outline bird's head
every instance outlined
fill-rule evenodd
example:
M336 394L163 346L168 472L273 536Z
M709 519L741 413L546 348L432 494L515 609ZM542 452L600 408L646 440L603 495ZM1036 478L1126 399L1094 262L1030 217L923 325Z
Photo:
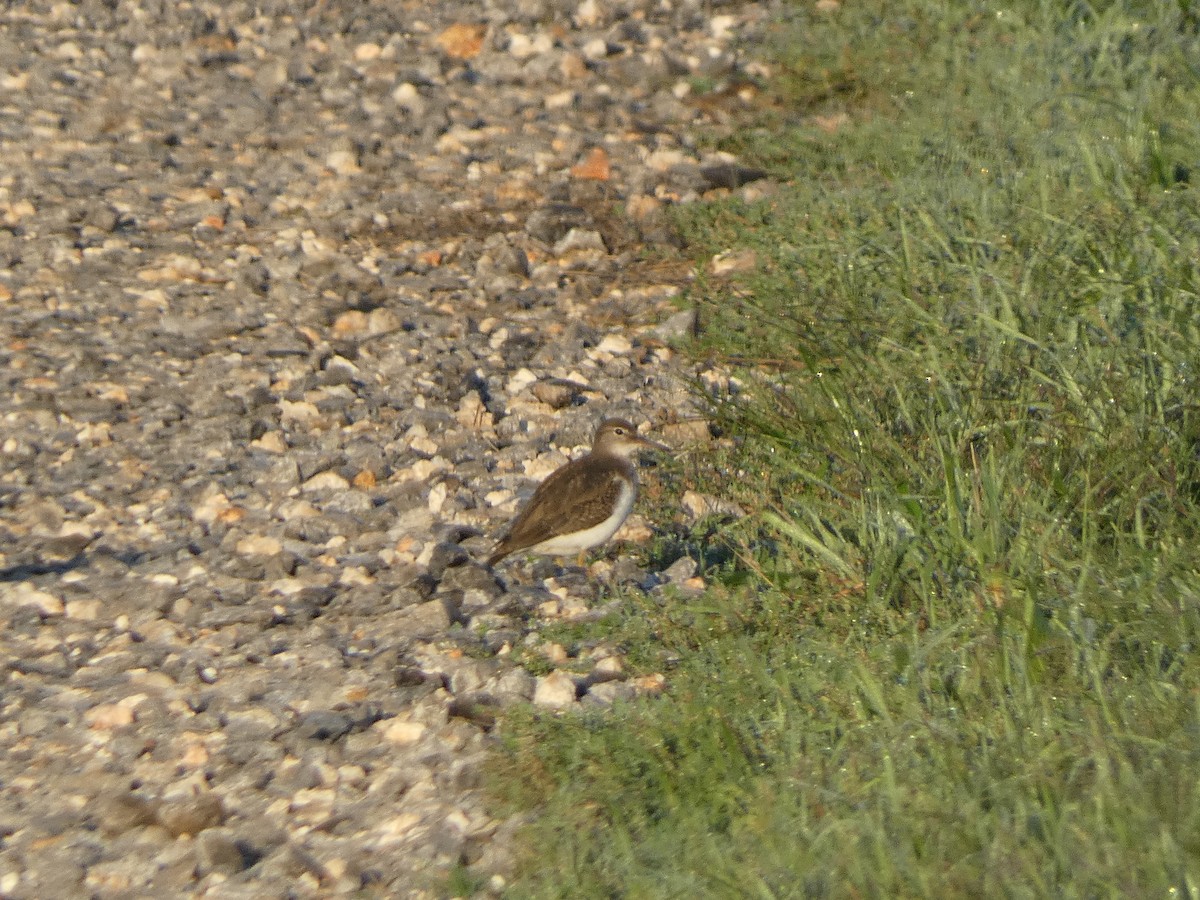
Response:
M662 444L639 435L634 425L627 420L615 418L610 418L602 422L597 429L593 445L593 453L612 455L629 458L640 450L656 450L665 451L670 449Z

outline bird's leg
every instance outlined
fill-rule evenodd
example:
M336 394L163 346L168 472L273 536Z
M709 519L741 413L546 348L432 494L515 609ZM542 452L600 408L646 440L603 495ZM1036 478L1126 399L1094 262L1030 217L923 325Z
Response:
M583 569L585 560L585 550L580 550L577 556L577 566Z

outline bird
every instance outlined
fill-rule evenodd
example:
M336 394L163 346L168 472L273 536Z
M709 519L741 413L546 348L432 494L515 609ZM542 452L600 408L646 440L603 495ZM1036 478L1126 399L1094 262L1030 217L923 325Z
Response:
M629 515L636 498L638 483L637 470L632 458L641 450L669 450L665 445L639 435L631 422L620 418L607 418L596 429L591 452L560 467L541 483L510 525L505 536L498 541L488 559L488 564L493 567L506 556L521 550L550 555L578 554L581 561L583 552L609 540Z

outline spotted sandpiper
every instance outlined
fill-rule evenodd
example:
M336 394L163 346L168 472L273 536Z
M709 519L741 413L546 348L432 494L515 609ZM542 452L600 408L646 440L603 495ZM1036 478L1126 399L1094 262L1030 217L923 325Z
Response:
M507 555L522 550L551 555L579 554L610 539L629 515L637 494L637 469L631 458L641 449L668 450L666 446L638 435L634 426L626 420L611 417L599 424L589 453L562 466L541 483L529 501L513 521L506 536L498 542L488 560L488 565L494 565Z

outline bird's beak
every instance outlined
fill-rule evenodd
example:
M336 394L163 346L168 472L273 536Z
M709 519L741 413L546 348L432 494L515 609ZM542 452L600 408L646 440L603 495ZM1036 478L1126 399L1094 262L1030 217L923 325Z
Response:
M636 443L641 447L649 450L668 451L671 449L666 445L661 443L639 435L635 435Z

